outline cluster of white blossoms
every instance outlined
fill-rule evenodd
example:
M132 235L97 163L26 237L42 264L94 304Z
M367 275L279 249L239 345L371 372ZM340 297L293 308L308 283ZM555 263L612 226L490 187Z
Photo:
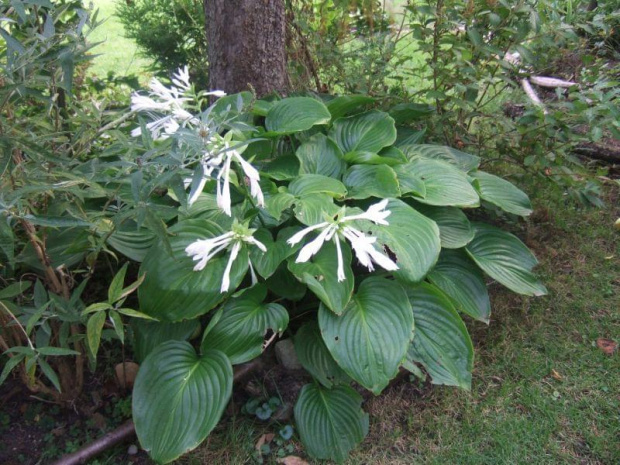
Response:
M385 199L380 202L372 205L364 213L348 216L340 215L333 221L326 221L308 227L300 231L289 239L288 243L292 246L300 242L305 236L314 231L320 231L316 238L304 246L300 251L296 260L297 263L306 262L322 248L323 244L331 240L335 243L338 263L337 276L339 282L346 279L340 240L349 240L359 262L370 270L374 270L373 262L390 272L399 269L395 262L375 248L376 237L366 235L351 225L353 221L367 220L377 224L390 225L385 219L392 213L386 208L389 199Z
M193 101L188 68L185 67L174 73L171 87L166 87L156 78L151 79L149 96L134 93L131 98L133 112L145 112L153 119L146 126L154 140L166 139L182 128L194 129L201 133L205 131L201 119L186 109L187 104ZM260 179L258 171L242 157L238 150L230 147L228 142L220 135L216 133L204 140L205 147L198 162L202 171L202 175L198 184L193 187L188 200L189 206L196 201L209 179L215 179L217 183L217 204L228 216L232 216L230 191L231 171L233 161L241 168L250 185L250 193L260 207L264 206L264 197L259 183ZM203 94L219 97L227 95L221 91L214 91ZM141 128L137 128L132 131L132 136L136 137L141 134ZM186 184L191 185L191 178Z
M370 206L364 213L346 216L344 207L334 219L309 226L292 236L287 243L293 247L314 231L320 231L314 239L302 247L295 262L306 262L319 252L324 243L333 241L336 247L338 264L337 277L339 282L346 279L340 240L349 241L359 262L370 270L374 270L373 263L389 271L398 270L397 264L374 246L378 238L364 234L353 226L354 222L364 220L383 225L388 225L386 218L392 213L386 209L388 199ZM185 66L174 74L171 87L167 87L155 78L151 81L149 96L133 93L131 109L135 112L145 112L153 119L146 126L154 140L166 139L181 129L193 129L202 134L206 131L200 118L187 110L188 103L193 102L188 70ZM199 180L192 188L188 201L190 205L196 201L209 179L217 181L217 204L228 216L232 216L230 187L232 166L233 162L242 170L250 187L250 194L260 207L264 207L264 197L259 183L260 179L259 172L219 133L209 134L209 137L200 136L204 144L198 164L202 172ZM196 240L185 249L186 254L199 263L194 266L195 271L203 270L211 259L225 250L230 252L220 288L222 293L228 292L232 267L243 245L258 247L263 252L267 252L266 246L252 236L255 230L240 224L235 220L230 231L214 238ZM257 281L251 261L248 260L253 284ZM205 94L220 97L227 95L221 91L213 91ZM141 127L132 131L133 136L141 135ZM185 184L192 184L191 179Z

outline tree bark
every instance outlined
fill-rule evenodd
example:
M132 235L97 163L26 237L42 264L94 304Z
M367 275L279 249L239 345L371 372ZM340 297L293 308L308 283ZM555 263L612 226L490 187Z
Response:
M285 11L284 0L204 0L209 57L209 77L211 90L222 90L228 93L234 93L254 89L259 97L277 91L281 92L287 89L285 34Z

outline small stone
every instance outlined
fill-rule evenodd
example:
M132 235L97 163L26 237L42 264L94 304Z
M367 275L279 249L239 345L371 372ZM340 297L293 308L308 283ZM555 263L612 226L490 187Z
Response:
M271 416L272 420L281 422L285 422L291 419L293 415L293 407L290 403L286 402Z
M133 362L123 362L125 363L120 363L115 366L115 369L117 380L121 388L128 389L132 388L136 378L139 367L139 365Z
M287 369L290 370L298 370L303 368L297 357L295 350L293 341L290 339L285 339L276 343L275 348L276 357L279 363Z
M129 446L127 451L128 455L136 455L138 452L138 447L135 445L133 444Z

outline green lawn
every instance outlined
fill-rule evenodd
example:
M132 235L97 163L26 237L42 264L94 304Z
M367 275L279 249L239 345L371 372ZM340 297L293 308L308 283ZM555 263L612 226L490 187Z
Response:
M93 0L94 8L99 11L98 20L103 22L100 26L93 30L89 37L91 42L101 42L93 50L93 54L99 54L94 58L93 65L89 69L89 74L103 78L111 71L120 77L133 74L140 76L140 81L146 83L152 74L145 70L150 66L151 60L140 56L135 43L131 39L125 38L123 27L118 18L114 15L117 1L125 0Z

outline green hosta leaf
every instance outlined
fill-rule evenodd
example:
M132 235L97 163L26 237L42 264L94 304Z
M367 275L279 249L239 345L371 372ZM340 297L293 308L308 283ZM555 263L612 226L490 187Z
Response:
M344 183L348 189L348 197L352 199L364 199L370 197L398 197L401 195L396 174L390 166L384 165L355 165L348 169L343 178Z
M335 244L331 241L324 244L319 252L313 257L311 262L296 263L294 256L289 259L288 268L298 279L309 287L312 291L329 309L337 314L341 314L344 310L352 295L354 283L354 276L351 267L351 251L347 243L341 243L344 269L346 279L339 283L337 278L338 256Z
M302 144L296 151L296 155L300 162L300 174L316 174L338 179L341 178L346 168L346 164L341 151L334 141L322 134L316 134L307 141Z
M447 294L453 301L457 309L469 315L478 320L488 323L491 310L490 300L484 279L479 269L471 261L463 251L449 250L442 250L438 263L428 275L431 282Z
M265 126L267 130L280 134L284 134L305 131L318 124L327 124L331 119L331 114L325 105L316 99L307 97L294 97L284 99L277 102L270 108L267 114L265 122Z
M367 113L346 118L340 118L334 121L330 136L338 145L343 153L358 151L378 152L384 147L392 145L396 139L396 131L394 120L386 113L376 111L372 111Z
M54 269L62 266L70 268L79 263L84 257L92 245L88 240L89 234L88 230L81 228L71 228L58 230L53 229L49 231L46 236L46 251L51 260L51 264ZM17 258L17 260L37 270L43 271L43 266L34 251L30 242Z
M186 220L170 228L170 232L174 234L169 240L173 253L172 257L159 242L154 245L145 258L140 269L140 274L146 274L145 280L138 290L141 311L159 320L171 322L194 318L205 313L214 307L228 295L220 292L223 274L230 254L228 251L222 252L212 259L202 271L194 271L195 262L186 254L185 249L188 245L198 239L212 238L224 233L216 224L206 220ZM233 264L230 276L230 292L238 287L248 268L248 253L244 246Z
M328 101L326 105L330 112L333 120L342 117L355 111L362 107L375 102L374 98L364 95L342 95L334 98Z
M409 169L422 179L425 185L425 197L415 197L420 202L430 205L443 206L475 207L479 205L479 198L477 193L468 181L465 173L459 170L452 165L448 163L440 161L422 158L418 158L408 165L400 165Z
M309 226L325 221L326 216L332 217L338 213L340 209L337 205L335 205L331 196L326 194L313 194L295 200L294 216L302 223Z
M426 187L424 182L419 175L415 172L411 163L405 163L393 167L398 179L399 187L402 195L410 193L418 197L424 198L426 195Z
M393 145L385 148L380 151L379 155L384 158L389 158L396 161L398 164L407 163L408 160L404 153L397 147Z
M372 152L360 151L353 151L344 155L344 160L348 163L353 165L357 164L378 165L385 165L392 166L407 162L396 158ZM394 154L394 151L389 153Z
M275 158L276 159L265 165L261 171L270 178L279 181L289 181L296 178L300 173L300 162L294 155L286 155Z
M277 193L271 194L265 194L265 210L273 217L277 220L280 220L282 216L282 212L291 207L292 207L295 202L295 196L285 191L285 187L281 187Z
M397 282L383 278L371 277L362 282L358 290L340 316L334 314L321 305L319 312L319 324L323 338L329 351L342 369L357 382L375 394L379 394L396 374L413 337L413 313L405 292Z
M389 113L395 121L397 125L404 125L420 119L425 118L434 113L435 108L427 104L411 103L402 103L390 108Z
M131 319L131 327L133 331L133 348L136 361L140 363L159 345L168 341L186 341L200 328L200 324L198 320L188 320L177 323L166 323L142 320L143 319Z
M302 441L309 455L317 459L330 459L340 462L344 461L351 450L361 443L368 433L369 422L368 415L361 408L362 398L356 391L347 386L339 386L332 389L327 389L315 384L307 384L302 388L294 409L295 421Z
M417 158L434 159L447 162L455 166L459 169L467 172L476 169L480 163L480 158L476 156L466 153L450 147L444 146L425 144L414 145L410 144L405 147L401 147L407 156L412 161Z
M289 184L288 189L289 193L297 197L301 198L315 194L327 194L335 198L341 198L345 196L347 192L347 190L344 184L336 179L321 175L315 174L305 174L299 176Z
M156 236L146 228L138 230L117 230L108 237L106 241L109 245L122 254L132 260L139 262L143 261L150 248L156 240Z
M202 219L211 221L217 224L222 228L229 229L233 222L232 218L227 215L217 204L217 199L216 194L202 192L192 205L179 209L179 220L194 219ZM234 204L232 208L233 217L240 217L243 213L241 204Z
M350 378L346 374L338 365L327 348L321 336L320 330L316 321L310 321L302 326L297 332L294 339L295 345L295 350L300 362L307 371L323 385L329 389L336 385L349 382Z
M545 287L531 271L538 262L532 253L516 236L484 223L474 223L475 236L471 243L466 247L467 252L480 268L493 278L516 293L533 296L545 295L547 291Z
M257 285L238 296L228 300L205 331L202 342L201 350L213 349L218 350L226 354L232 364L239 364L253 359L262 353L265 334L269 328L275 333L282 334L288 325L289 319L287 310L279 304L273 303L263 303L267 293L267 288L263 285Z
M474 237L474 231L467 217L460 209L453 207L434 207L420 204L415 206L421 213L430 218L437 223L440 231L441 244L443 248L447 248L454 249L461 248L468 244Z
M434 222L400 200L391 199L386 209L392 212L387 218L389 226L373 225L369 228L378 239L378 243L385 249L395 256L399 270L394 273L396 277L410 283L414 283L423 279L436 262L440 251L440 236L439 229Z
M266 246L268 252L263 252L257 247L250 248L250 259L258 274L266 279L273 275L281 263L287 258L298 250L301 246L299 243L294 246L290 246L286 241L293 235L301 229L298 227L293 227L280 230L276 241L274 241L269 231L265 229L259 229L254 233L254 237Z
M522 216L529 216L532 212L532 205L527 195L511 183L501 178L485 172L477 171L471 174L475 179L473 183L481 198L499 207L503 210L507 212Z
M406 152L408 146L413 145L419 145L422 140L423 140L426 133L426 128L417 131L411 128L407 127L399 126L397 129L397 138L394 145L400 149L404 152Z
M469 390L471 386L471 373L473 366L473 346L465 325L447 296L430 284L422 283L407 289L407 294L410 300L416 325L416 331L415 336L407 354L407 359L411 362L418 362L423 365L431 377L433 384L440 384L458 386Z
M298 280L287 268L286 264L281 264L274 274L266 281L266 283L270 291L276 295L292 301L298 301L302 299L306 293L307 289L307 286Z
M184 453L197 447L207 436L218 422L232 394L233 375L231 363L223 353L213 350L208 350L199 357L188 342L170 341L158 346L145 360L141 366L134 385L132 408L136 432L141 445L157 463L169 463Z

